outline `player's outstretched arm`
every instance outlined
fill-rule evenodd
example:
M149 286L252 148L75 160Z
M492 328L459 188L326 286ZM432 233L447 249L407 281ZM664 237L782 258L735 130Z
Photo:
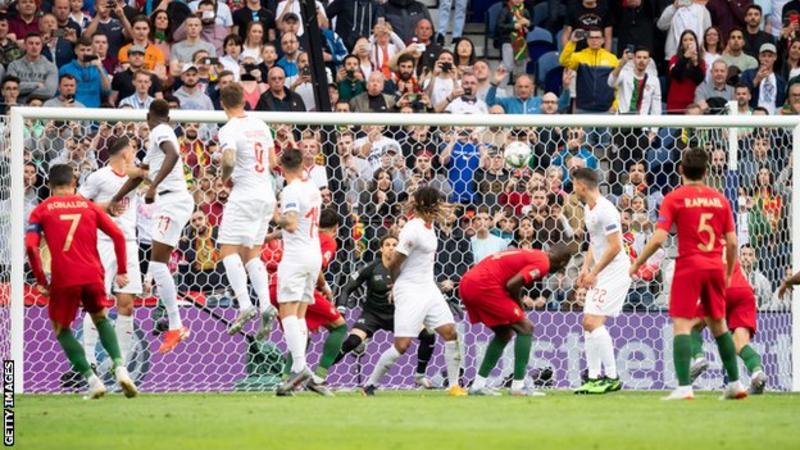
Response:
M110 214L115 215L117 211L119 202L129 193L138 187L144 179L147 170L149 166L145 165L140 167L140 171L136 172L128 171L128 179L119 190L112 198L108 204L107 209Z
M631 266L629 273L632 277L637 273L639 269L657 250L661 248L668 237L668 232L660 228L657 228L652 237L636 260Z
M151 183L150 187L145 196L145 202L149 204L154 202L157 188L160 184L168 175L172 171L179 159L179 155L177 150L171 142L165 141L160 144L160 147L165 154L165 159L158 173Z

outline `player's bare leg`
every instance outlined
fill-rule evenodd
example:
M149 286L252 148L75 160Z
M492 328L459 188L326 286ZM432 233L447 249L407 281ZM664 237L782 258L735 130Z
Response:
M372 373L369 377L367 382L363 389L363 393L368 396L374 395L378 385L383 377L400 357L406 352L412 341L412 337L399 337L395 336L393 345L388 349L382 353Z
M605 326L606 316L590 314L584 314L582 323L584 331L584 339L585 351L589 375L588 381L574 392L577 394L600 394L621 390L621 384L618 377L612 339ZM601 371L604 371L605 378L601 378Z
M151 260L149 265L149 269L158 290L158 295L165 307L169 321L169 329L165 334L164 339L158 351L164 353L171 351L181 342L189 337L191 331L182 324L177 302L177 291L173 277L167 265L174 247L153 240L151 252Z
M673 320L673 360L678 381L678 387L661 400L689 400L694 398L690 375L691 349L691 331L698 324L698 319L692 319L675 317Z
M483 359L479 368L478 373L469 391L469 395L486 396L498 396L501 394L493 389L487 387L487 380L503 353L506 346L513 336L513 332L510 326L506 325L492 327L494 336L487 346Z
M751 337L751 330L740 326L733 331L733 338L737 354L744 362L751 376L750 387L748 391L750 394L757 395L763 394L767 381L767 377L763 370L761 358L759 354L749 345Z
M75 371L83 376L86 380L88 384L88 390L85 398L90 399L96 399L101 397L106 394L106 389L103 383L92 370L82 346L75 338L70 328L61 326L58 322L51 321L54 333L59 343Z
M747 392L744 388L739 380L739 374L736 347L732 336L728 329L724 319L714 319L706 316L705 322L715 338L722 362L728 379L728 383L723 395L722 399L742 399L747 396Z
M451 396L468 396L468 391L459 385L459 380L461 365L461 355L458 340L458 335L454 324L446 324L439 327L435 330L445 341L445 351L444 351L447 370L448 386L448 394Z
M254 249L239 245L222 244L220 247L220 254L230 286L239 305L239 313L230 326L227 331L228 335L233 335L239 332L247 322L251 320L257 316L258 310L251 301L247 283L248 279L247 273L243 261L250 261L252 253L256 253ZM256 284L254 281L253 285L255 288Z
M281 303L279 307L279 312L288 349L292 357L292 365L288 379L276 389L277 396L286 396L291 395L294 390L308 379L312 375L310 371L307 367L305 354L307 338L307 331L305 319L305 314L307 305L299 301Z

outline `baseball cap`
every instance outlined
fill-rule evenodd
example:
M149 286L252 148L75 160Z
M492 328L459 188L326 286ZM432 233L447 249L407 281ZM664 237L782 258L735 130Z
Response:
M292 21L298 21L300 20L299 16L295 13L294 12L290 12L286 14L285 14L283 18L284 23L285 22Z
M770 52L774 53L772 54L777 54L777 50L775 45L771 43L767 42L769 43L765 43L760 46L759 53Z
M128 49L127 55L131 55L133 53L138 53L143 55L146 53L146 49L143 46L139 45L131 45Z
M415 154L416 158L427 158L432 159L433 155L433 154L430 150L426 149L418 150Z
M191 70L198 71L197 67L195 64L191 63L185 63L182 68L181 73L182 74L187 72Z

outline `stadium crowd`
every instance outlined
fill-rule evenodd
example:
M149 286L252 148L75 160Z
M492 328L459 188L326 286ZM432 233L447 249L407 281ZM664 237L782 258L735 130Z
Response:
M367 112L494 114L721 114L735 100L739 114L800 114L800 2L779 0L631 0L509 1L487 11L488 32L500 55L500 62L479 57L477 43L465 36L466 0L456 0L451 33L449 2L441 2L436 25L427 6L415 0L335 0L316 3L330 103L336 113ZM508 247L543 248L566 237L584 241L583 207L572 192L570 171L581 166L601 170L604 190L622 211L624 239L633 258L652 234L662 196L679 183L676 166L683 148L702 145L712 156L711 184L725 192L735 207L741 261L763 311L789 308L773 294L789 269L790 133L785 130L748 129L740 132L738 172L727 168L727 134L724 130L648 129L385 127L296 128L274 124L276 149L299 148L304 152L307 174L323 192L323 202L346 218L340 232L341 252L332 272L342 276L331 281L340 287L349 271L375 258L380 237L403 224L402 204L419 185L434 185L459 206L449 228L441 230L445 248L439 252L439 286L455 302L459 275L485 255ZM306 33L302 24L299 0L161 1L21 0L0 5L0 114L15 105L146 109L155 98L165 98L174 109L219 110L219 89L232 81L242 83L248 108L255 111L316 111ZM220 180L215 126L179 125L182 157L198 208L173 259L185 289L213 292L226 285L215 243L217 223L230 190ZM143 157L149 131L145 123L30 122L26 125L26 211L43 199L46 168L55 163L73 163L82 178L105 163L110 136L131 136ZM673 247L654 256L641 270L628 299L628 309L662 309L667 303ZM564 275L554 275L530 294L538 308L580 310L583 292L572 288L582 261L577 256ZM511 169L502 157L505 144L514 141L529 143L534 152L526 168ZM141 202L138 232L142 250L147 249L151 211Z

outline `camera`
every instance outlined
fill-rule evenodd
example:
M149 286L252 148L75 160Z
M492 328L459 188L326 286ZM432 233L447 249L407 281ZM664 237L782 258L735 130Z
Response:
M630 44L626 46L626 51L629 53L633 54L635 51L635 46L632 44Z
M204 57L203 64L208 65L218 65L219 63L219 59L215 57L207 57L209 58L205 58Z
M581 29L579 29L575 31L575 35L576 39L581 40L587 39L586 38L587 34L585 30Z
M355 77L355 71L353 70L346 70L346 77L350 79L356 78Z
M440 66L441 66L441 70L444 72L449 72L451 71L453 66L452 63L447 62L443 62Z
M86 63L91 62L100 58L96 55L86 55L82 58L82 62Z
M306 76L310 76L311 74L311 70L309 66L304 66L301 70L301 75Z

